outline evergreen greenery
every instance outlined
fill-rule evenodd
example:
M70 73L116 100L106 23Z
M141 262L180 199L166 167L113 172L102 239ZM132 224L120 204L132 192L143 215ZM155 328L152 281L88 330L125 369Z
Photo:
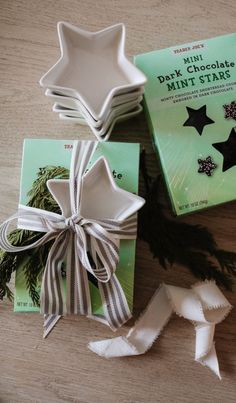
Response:
M28 290L34 304L39 305L39 295L37 291L39 280L45 266L49 249L50 249L52 242L50 242L41 246L24 252L10 253L0 250L0 299L6 296L12 301L13 295L8 285L10 281L12 273L19 267L22 266L26 277L26 282ZM40 168L36 179L33 183L32 188L28 194L29 200L27 204L29 206L60 213L60 209L48 190L46 184L48 180L53 178L68 179L69 173L68 169L61 167L47 166L43 168ZM9 233L9 241L14 245L26 245L34 242L38 239L42 237L42 233L17 229Z

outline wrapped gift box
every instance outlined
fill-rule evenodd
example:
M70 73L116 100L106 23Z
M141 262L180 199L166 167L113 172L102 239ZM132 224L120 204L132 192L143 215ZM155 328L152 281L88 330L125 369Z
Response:
M145 74L148 78L144 97L146 113L153 139L154 146L158 154L172 204L175 215L181 215L236 199L235 181L236 177L236 151L236 132L234 128L236 124L235 92L236 86L236 33L211 39L199 41L135 56L135 63Z
M69 169L70 165L72 147L73 141L67 140L45 140L25 139L24 145L20 192L20 204L26 205L28 201L28 194L40 168L48 166L60 166ZM122 188L130 192L137 194L138 190L139 152L139 144L121 143L114 142L112 143L98 143L97 147L88 167L101 156L106 157L111 169L114 178L117 184ZM116 274L121 284L126 296L131 312L133 305L133 290L134 278L135 256L136 240L121 240L120 247L120 260L116 270ZM27 290L24 272L24 267L19 267L16 272L15 287L14 312L28 312L39 311L38 307L34 306ZM100 295L95 283L89 282L93 314L100 315L103 313Z

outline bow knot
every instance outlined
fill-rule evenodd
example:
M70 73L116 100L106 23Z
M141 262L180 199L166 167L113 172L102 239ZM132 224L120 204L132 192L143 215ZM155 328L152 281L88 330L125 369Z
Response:
M69 229L73 231L74 232L76 232L76 225L81 224L82 222L82 217L80 215L76 214L75 214L70 217L65 219L65 224L66 230L69 226Z

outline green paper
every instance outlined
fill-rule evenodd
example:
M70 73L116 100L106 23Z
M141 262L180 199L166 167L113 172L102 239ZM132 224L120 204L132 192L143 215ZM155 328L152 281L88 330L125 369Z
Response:
M20 204L26 205L28 200L27 194L36 178L39 169L48 165L61 166L69 169L70 165L73 140L45 140L25 139L24 144L21 179L20 194ZM107 143L99 143L91 161L88 166L98 159L101 156L105 156L108 161L116 183L122 188L137 195L138 190L139 152L139 144L129 143L105 142ZM120 247L120 260L116 270L116 274L124 290L131 312L133 307L133 292L134 280L135 258L135 240L121 240ZM39 311L39 308L34 306L27 290L22 266L16 270L15 287L14 312L30 312ZM93 314L103 314L101 299L98 289L90 282L90 288Z
M145 74L148 79L145 89L144 101L147 118L153 138L154 147L158 154L170 197L174 213L178 215L188 213L236 199L236 190L235 186L236 174L236 165L224 172L222 170L224 156L211 145L215 143L226 141L232 129L236 124L235 119L225 119L223 105L236 101L236 33L223 36L181 45L136 56L135 63ZM193 126L182 126L188 118L187 106L196 110L206 105L206 115L215 122L204 126L201 136ZM206 159L209 155L217 166L210 176L198 172L199 167L198 159Z

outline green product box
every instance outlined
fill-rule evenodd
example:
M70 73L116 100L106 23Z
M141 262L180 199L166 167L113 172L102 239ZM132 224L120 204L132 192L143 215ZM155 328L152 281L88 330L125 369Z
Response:
M155 148L158 154L175 215L182 215L236 199L236 102L236 33L210 39L199 41L135 56L135 64L144 72L148 79L145 89L144 101L147 117Z
M72 147L73 141L67 140L47 140L25 139L24 144L20 192L20 204L26 205L28 200L27 192L30 190L40 168L47 166L60 166L69 169L70 165ZM139 161L140 149L139 144L129 143L108 142L104 143L99 143L91 160L89 166L101 156L105 156L109 164L115 180L120 187L128 191L136 194L138 193L139 165ZM133 307L133 295L136 240L121 240L120 245L120 260L116 270L116 274L124 290L131 312ZM38 312L39 308L34 306L27 290L23 267L19 267L16 272L15 285L14 312ZM98 289L93 283L89 282L93 314L103 314L101 299Z

